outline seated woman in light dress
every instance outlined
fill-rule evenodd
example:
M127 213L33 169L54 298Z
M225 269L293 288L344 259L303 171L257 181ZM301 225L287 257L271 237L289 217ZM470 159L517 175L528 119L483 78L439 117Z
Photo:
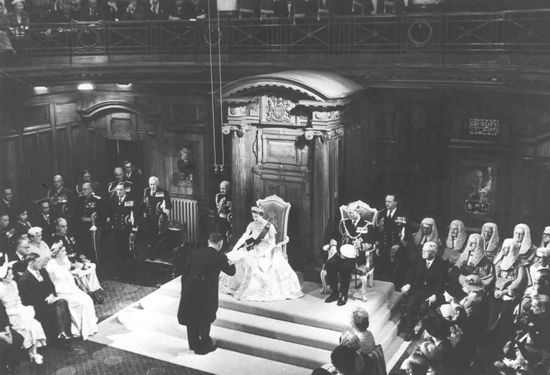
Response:
M28 352L31 362L41 365L43 362L43 357L37 353L37 348L46 345L46 337L41 324L34 318L35 312L33 307L23 305L20 298L18 287L14 280L12 271L7 262L0 268L0 301L4 306L13 329L23 337L23 346Z
M303 295L298 278L284 257L280 247L276 245L275 237L276 231L274 226L263 217L263 209L259 207L251 207L253 221L247 227L245 232L237 242L232 251L227 254L230 261L236 265L236 273L233 277L221 273L220 280L220 292L234 295L238 300L257 301L277 301L298 298ZM248 252L242 247L248 245Z
M98 331L97 322L98 320L95 311L94 304L92 298L81 290L76 284L73 276L70 270L71 264L67 256L65 248L62 242L57 242L52 245L52 258L47 264L46 269L51 280L54 285L58 297L67 300L71 317L71 333L76 337L80 336L84 340Z

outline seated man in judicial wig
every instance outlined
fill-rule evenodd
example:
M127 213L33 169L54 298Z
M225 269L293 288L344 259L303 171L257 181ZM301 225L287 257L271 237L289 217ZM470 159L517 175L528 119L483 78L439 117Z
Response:
M210 334L210 326L215 320L218 307L218 282L220 271L233 276L236 271L235 266L230 263L226 256L221 251L223 244L223 236L219 233L211 233L208 239L208 247L193 250L186 259L181 280L181 298L178 311L178 320L180 324L187 326L189 348L197 354L203 355L215 350Z

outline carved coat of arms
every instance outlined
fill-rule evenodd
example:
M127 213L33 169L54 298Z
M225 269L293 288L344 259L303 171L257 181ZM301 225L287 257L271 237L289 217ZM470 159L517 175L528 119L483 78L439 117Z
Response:
M282 98L272 97L267 97L265 121L270 122L291 122L291 117L290 112L295 105L291 101Z

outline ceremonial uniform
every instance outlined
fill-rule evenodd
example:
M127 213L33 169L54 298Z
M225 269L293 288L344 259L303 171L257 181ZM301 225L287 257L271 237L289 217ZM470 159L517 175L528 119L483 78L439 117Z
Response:
M153 192L150 187L145 189L144 188L143 199L144 221L142 227L145 237L150 244L156 244L163 230L162 226L160 224L160 220L167 219L166 214L172 207L171 199L167 191L159 187Z
M346 303L352 274L355 268L358 248L353 254L343 254L339 249L334 255L329 254L329 258L324 265L327 272L327 282L330 286L331 292L327 302L339 298L339 304ZM367 223L364 219L360 219L354 222L349 218L342 221L345 233L341 241L341 245L354 245L354 242L360 242L362 247L371 241L370 237L366 231L360 231L360 229L367 229ZM340 288L338 288L338 273L340 276Z
M385 209L379 212L376 218L375 225L379 251L375 258L375 279L388 280L396 282L397 271L398 265L395 263L400 263L400 258L404 255L406 227L406 219L397 208L392 211Z
M75 225L78 242L81 246L81 250L85 256L98 262L99 251L98 246L98 230L99 224L102 219L102 199L98 196L94 194L87 196L79 196L77 199L75 217Z
M109 216L112 227L113 235L113 250L114 260L116 269L122 271L123 273L131 271L131 268L134 236L137 232L139 227L140 209L137 201L127 194L122 197L115 196L110 198L110 209ZM130 240L131 233L133 238Z
M47 199L49 200L51 209L51 213L54 219L62 217L68 220L70 219L71 215L72 206L74 202L74 193L70 190L64 187L59 188L61 189L49 189L47 193Z
M216 230L224 236L227 243L230 240L231 236L232 203L231 196L227 194L218 193L215 195L216 215L216 220L215 224Z

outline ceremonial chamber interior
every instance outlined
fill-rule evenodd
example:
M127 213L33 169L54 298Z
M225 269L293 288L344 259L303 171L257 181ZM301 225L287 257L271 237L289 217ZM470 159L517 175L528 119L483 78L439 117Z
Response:
M550 5L542 0L0 0L0 374L58 374L375 375L550 374L550 69Z

